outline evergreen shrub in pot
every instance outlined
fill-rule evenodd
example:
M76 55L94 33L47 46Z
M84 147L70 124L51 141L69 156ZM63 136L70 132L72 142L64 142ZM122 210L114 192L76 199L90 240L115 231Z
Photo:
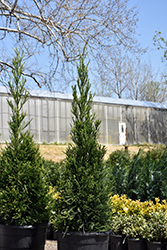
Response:
M126 234L127 238L128 246L128 250L146 250L147 248L146 241L143 237L146 228L147 222L146 220L142 215L140 216L135 213L130 215L125 215L125 221L126 221L124 229L124 234Z
M53 211L52 221L57 232L58 246L58 250L75 250L79 249L92 250L108 250L109 233L107 232L109 220L108 192L104 182L104 165L103 158L106 152L106 148L98 143L98 139L100 122L92 111L93 101L93 96L90 90L91 86L88 77L88 65L84 64L85 56L85 48L77 66L78 74L77 84L72 87L73 93L72 111L73 119L73 124L71 130L71 134L72 144L69 145L66 151L65 169L59 185L59 198L55 200Z
M147 225L144 232L143 236L147 239L147 249L150 250L154 250L159 249L166 250L167 246L167 213L166 211L162 211L158 210L160 211L152 211L154 212L150 213L150 217L148 221L147 220Z
M113 216L112 215L112 220L110 225L110 229L111 231L109 237L110 244L109 249L112 250L128 250L127 239L126 234L124 232L127 222L126 224L126 216L124 214L118 213Z
M11 96L7 100L8 104L11 110L11 116L8 123L10 128L10 140L6 144L5 148L1 151L0 158L0 249L26 249L40 250L44 249L46 230L49 219L48 198L48 186L45 180L45 174L43 166L44 161L40 154L38 147L33 140L33 136L26 129L30 122L31 121L25 122L26 112L23 111L23 107L29 97L29 95L25 88L26 79L22 76L23 70L23 53L21 54L16 48L13 63L12 78L8 83L9 92Z
M143 240L143 233L145 229L146 225L146 221L144 217L142 216L136 215L135 213L130 215L131 214L126 214L116 213L112 218L111 226L110 227L111 231L110 236L110 250L138 250L146 250L146 242L144 238Z

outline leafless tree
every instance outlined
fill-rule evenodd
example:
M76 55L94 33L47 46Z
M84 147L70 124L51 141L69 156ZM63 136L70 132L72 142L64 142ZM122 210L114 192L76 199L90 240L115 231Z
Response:
M167 92L166 83L163 74L159 72L155 72L152 67L150 60L146 63L142 62L141 59L136 59L136 58L132 60L131 69L129 75L127 92L126 93L126 98L128 98L136 100L148 101L165 103L167 99Z
M138 11L135 7L129 8L129 0L40 0L0 0L0 22L1 58L0 63L1 71L1 75L5 72L7 73L9 68L11 68L11 52L10 48L16 46L24 50L25 57L29 62L28 66L24 74L30 77L40 86L47 85L51 87L54 82L59 79L59 75L66 77L68 75L72 78L71 70L73 62L79 58L78 50L82 50L86 41L88 44L88 50L91 58L100 58L102 53L107 53L106 49L121 45L129 49L134 49L138 47L135 35L135 28L138 20L137 15Z
M100 61L98 73L99 71L100 85L99 82L96 86L96 89L98 89L98 93L99 95L108 96L115 96L115 94L118 98L122 98L128 87L129 81L128 82L129 76L129 75L132 69L131 66L131 59L129 56L127 51L123 51L122 49L118 47L118 48L112 50L108 49L108 56L105 60L103 57L103 67L101 67L101 63Z
M162 73L158 72L157 73L153 70L150 60L146 63L142 61L142 57L137 58L136 55L128 55L127 51L123 51L117 47L117 50L108 51L108 56L107 60L102 60L105 67L101 67L101 63L99 66L99 81L95 82L94 85L96 89L98 95L106 96L110 96L135 100L148 101L165 103L167 100L167 93L166 82L165 78Z
M140 98L141 100L146 101L164 103L167 101L167 92L166 83L162 80L160 81L152 81L147 83L145 87L145 91L142 94Z
M126 93L126 98L135 100L139 100L143 99L143 93L144 93L148 82L154 81L153 80L154 76L151 64L149 61L149 63L145 63L141 62L141 58L137 58L134 56L131 61L131 69L128 75L128 85Z

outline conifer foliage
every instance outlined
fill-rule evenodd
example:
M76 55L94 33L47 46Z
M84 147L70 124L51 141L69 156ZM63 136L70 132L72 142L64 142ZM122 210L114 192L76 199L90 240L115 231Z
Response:
M103 158L106 152L105 147L100 145L98 142L99 129L100 123L95 114L92 114L93 96L90 90L91 87L88 76L88 65L84 63L86 55L85 48L80 58L79 64L77 65L78 75L77 84L72 87L73 93L72 111L73 117L73 125L71 129L71 138L73 142L67 149L66 154L65 168L62 187L60 194L61 199L57 200L55 208L56 209L54 225L56 229L67 232L70 231L78 231L85 232L102 231L106 230L108 221L109 210L107 201L108 199L107 191L104 186L104 169Z
M40 154L38 147L33 140L33 137L28 130L25 130L31 121L25 122L26 112L23 111L23 107L29 98L29 94L25 88L26 79L22 75L24 65L23 62L23 52L22 54L16 48L13 62L12 79L8 82L8 86L11 97L7 100L8 104L11 109L11 118L8 123L10 128L10 141L6 143L6 147L2 150L0 158L0 223L8 225L31 225L45 223L49 221L49 214L46 208L48 203L48 196L47 198L48 188L44 179L43 160Z

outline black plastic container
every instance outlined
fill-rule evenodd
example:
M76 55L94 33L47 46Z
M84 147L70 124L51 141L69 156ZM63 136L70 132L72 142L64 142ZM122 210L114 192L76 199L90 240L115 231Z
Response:
M44 247L46 239L46 231L48 226L47 224L43 225L29 226L11 226L1 225L0 223L0 250L15 250L20 249L25 250L23 249L30 250L44 250Z
M167 242L147 242L147 250L166 250L167 248Z
M132 239L130 238L126 241L128 241L128 250L135 250L133 249L138 250L147 250L147 244L146 240L142 239Z
M109 239L109 250L128 250L128 247L126 237L122 235L116 235L110 234Z
M109 240L109 232L98 233L94 232L86 233L72 232L64 234L63 232L56 232L56 236L58 243L58 248L57 250L98 250L108 250Z

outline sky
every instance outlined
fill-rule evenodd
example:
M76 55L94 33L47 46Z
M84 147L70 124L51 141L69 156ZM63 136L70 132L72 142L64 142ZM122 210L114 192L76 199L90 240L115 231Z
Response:
M153 71L154 71L157 77L156 81L160 79L161 73L163 73L167 75L167 62L162 62L163 52L163 50L158 50L153 44L153 38L155 34L155 31L160 31L162 32L162 36L167 40L167 0L130 0L130 6L136 6L139 12L138 18L139 18L137 25L138 26L136 30L138 40L142 47L143 48L148 48L147 52L145 53L143 57L143 61L147 63L151 63ZM68 91L69 93L69 88Z
M137 36L139 42L143 48L149 47L147 51L143 57L143 61L147 63L147 62L151 63L153 69L155 73L162 72L167 75L167 63L162 63L161 57L163 56L163 52L162 50L158 50L153 44L153 38L155 34L155 31L161 31L164 38L167 40L167 0L130 0L130 5L133 6L137 6L139 12L139 16L138 27L136 31L139 36Z
M160 31L162 32L162 36L167 40L167 0L131 0L131 5L136 5L139 10L139 18L137 32L137 33L141 35L138 37L138 41L139 41L143 48L148 47L148 49L144 56L144 60L148 61L149 60L150 61L154 71L157 72L167 72L167 67L166 63L162 63L161 57L163 56L163 52L162 50L158 50L153 44L153 38L155 34L155 31Z

